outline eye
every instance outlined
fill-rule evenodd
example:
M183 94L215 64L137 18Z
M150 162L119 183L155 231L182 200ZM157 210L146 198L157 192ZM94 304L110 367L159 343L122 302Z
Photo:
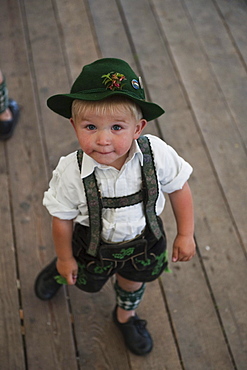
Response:
M121 126L116 124L117 125L113 125L112 128L112 130L117 131L121 130L123 128Z
M89 130L95 130L96 128L96 126L92 124L90 124L85 127Z

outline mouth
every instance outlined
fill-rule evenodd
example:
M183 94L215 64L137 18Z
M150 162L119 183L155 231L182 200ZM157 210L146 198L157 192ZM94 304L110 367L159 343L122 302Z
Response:
M107 155L112 153L112 151L108 152L97 152L98 154L103 155Z

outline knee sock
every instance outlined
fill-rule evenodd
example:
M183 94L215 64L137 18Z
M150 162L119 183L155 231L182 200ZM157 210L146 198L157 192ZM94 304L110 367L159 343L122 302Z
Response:
M3 81L0 85L0 113L3 113L8 107L9 102L8 97L8 91L5 80L4 78Z
M118 285L117 280L114 286L114 288L116 293L116 297L117 305L123 309L128 311L136 309L140 303L142 299L145 289L145 284L142 285L140 289L134 292L125 291Z

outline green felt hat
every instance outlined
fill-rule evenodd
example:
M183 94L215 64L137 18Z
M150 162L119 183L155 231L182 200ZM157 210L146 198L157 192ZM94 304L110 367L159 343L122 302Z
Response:
M47 104L50 109L62 116L69 118L71 117L71 110L72 102L76 99L90 101L98 101L114 95L122 95L129 98L139 105L143 114L143 118L149 121L158 117L164 113L164 111L159 105L146 101L144 90L142 86L141 81L130 67L128 63L120 59L112 58L103 58L96 61L83 67L82 71L74 83L69 94L60 94L52 96L47 100Z

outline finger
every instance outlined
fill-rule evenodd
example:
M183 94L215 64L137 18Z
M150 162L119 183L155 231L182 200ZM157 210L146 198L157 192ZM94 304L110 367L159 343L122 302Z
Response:
M72 274L73 284L75 284L77 279L77 274L75 273Z
M173 249L172 261L175 262L179 261L178 260L178 249L179 248L175 247Z
M70 274L66 277L68 285L73 285L74 283L73 277L72 274Z

